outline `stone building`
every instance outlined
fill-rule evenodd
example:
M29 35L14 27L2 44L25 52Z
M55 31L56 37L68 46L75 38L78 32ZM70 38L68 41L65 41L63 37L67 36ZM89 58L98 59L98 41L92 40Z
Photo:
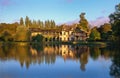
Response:
M65 42L70 41L83 41L87 39L88 37L87 33L88 35L88 33L83 30L78 28L77 25L70 26L66 25L62 25L62 26L56 29L46 29L34 28L30 28L31 33L31 37L35 36L39 34L43 36L44 36L44 41L52 41L50 42L55 41L61 41Z

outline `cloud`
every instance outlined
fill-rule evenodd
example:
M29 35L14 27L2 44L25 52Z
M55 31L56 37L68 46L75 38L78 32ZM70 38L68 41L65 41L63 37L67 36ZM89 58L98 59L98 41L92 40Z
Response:
M100 17L99 17L95 20L89 21L89 23L92 27L96 26L99 27L99 26L104 24L105 23L109 23L110 19L108 17L104 17L102 16Z
M100 17L99 17L94 20L88 21L90 26L92 27L96 26L99 27L105 23L109 23L110 19L108 17L104 17L102 16ZM71 25L75 23L78 23L79 21L79 19L74 19L76 20L69 21L64 24ZM60 23L63 24L65 23Z
M73 2L73 0L65 0L69 3Z
M5 7L6 6L10 6L12 4L12 0L0 0L0 6Z

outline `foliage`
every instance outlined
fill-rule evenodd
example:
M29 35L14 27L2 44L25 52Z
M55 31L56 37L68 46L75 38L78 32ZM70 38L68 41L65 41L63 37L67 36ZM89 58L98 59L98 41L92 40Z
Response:
M16 33L16 29L19 24L17 23L8 24L4 23L1 23L0 26L0 33L3 33L1 32L7 31L11 33L11 34L15 34Z
M32 37L32 41L37 42L42 42L44 37L42 35L38 34L38 35Z
M24 25L24 22L22 16L20 19L20 25Z
M94 27L91 31L90 36L90 40L100 40L101 38L100 33L98 32L96 27Z
M114 35L117 41L120 41L120 2L119 4L115 6L115 12L111 14L110 13L109 19L110 17L110 22L112 26L113 35Z
M101 36L101 40L107 41L108 40L113 40L109 37L112 37L112 32L111 25L107 23L105 23L105 24L101 26L98 28L96 29L100 32Z
M89 30L88 24L89 25L87 20L86 20L84 16L85 14L86 13L81 13L80 16L80 20L78 26L80 28L88 32Z
M26 27L29 27L29 17L27 16L26 15L25 22Z
M12 36L8 31L4 31L1 35L2 42L3 41L13 41L13 37Z
M115 52L116 52L113 57L112 60L112 65L110 67L110 75L114 77L115 78L120 78L120 57L119 59L120 53L120 48L115 48Z
M18 26L16 32L15 41L29 41L30 39L30 32L28 28L24 26Z
M54 20L46 20L45 22L38 20L33 20L33 21L28 18L30 17L26 16L25 21L25 26L29 28L38 28L51 29L55 29L56 28L56 24ZM20 19L20 25L23 25L24 27L24 21L22 17Z
M18 25L18 23L9 24L3 23L1 23L0 26L0 41L13 41L14 39L14 37L16 33L16 29Z

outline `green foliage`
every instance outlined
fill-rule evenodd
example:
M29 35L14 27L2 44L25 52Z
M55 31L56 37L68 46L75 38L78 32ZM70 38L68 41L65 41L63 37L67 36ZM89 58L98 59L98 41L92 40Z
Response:
M105 25L100 26L97 30L100 32L101 36L101 40L107 41L108 40L112 40L110 37L112 36L112 32L111 25L107 23L103 24Z
M109 19L110 17L110 23L113 24L117 21L120 20L120 2L119 4L115 6L115 12L111 14L110 13Z
M89 25L87 20L86 20L84 16L85 14L86 13L81 13L80 18L80 19L78 27L86 31L87 33L89 30L88 24Z
M32 37L32 41L37 42L42 42L44 37L42 35L38 34L38 35Z
M94 27L91 31L90 36L90 40L100 40L101 38L100 33L98 32L96 27Z
M107 23L105 23L105 24L101 26L102 30L101 32L107 33L108 32L112 30L111 27L111 25Z
M115 12L113 13L109 16L110 20L110 22L112 26L113 35L116 37L116 41L120 41L120 2L119 4L115 6Z

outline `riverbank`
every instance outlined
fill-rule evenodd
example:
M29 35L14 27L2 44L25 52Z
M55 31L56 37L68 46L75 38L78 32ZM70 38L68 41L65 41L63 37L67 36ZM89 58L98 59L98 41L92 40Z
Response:
M39 42L0 42L0 46L4 46L8 44L13 44L25 46L26 45L38 44L43 45L63 45L61 44L66 45L81 45L94 46L107 46L108 44L108 42L89 42L85 41L75 42L77 41L71 42L60 42L56 41L54 42L41 42L43 43Z

